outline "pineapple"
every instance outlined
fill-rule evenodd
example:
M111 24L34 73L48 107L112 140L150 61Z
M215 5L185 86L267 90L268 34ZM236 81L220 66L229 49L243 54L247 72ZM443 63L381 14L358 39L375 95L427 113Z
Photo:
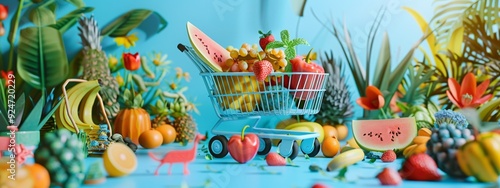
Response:
M35 162L44 166L48 171L50 175L51 181L54 184L63 187L79 187L84 179L84 160L85 156L84 151L84 145L76 135L65 129L56 130L58 131L46 133L34 153Z
M436 120L432 132L431 139L427 143L428 153L434 160L440 169L452 177L459 178L464 178L468 176L460 169L455 155L457 150L468 141L474 139L472 128L471 128L464 115L450 110L442 110L435 113L435 118Z
M116 116L120 109L120 105L118 102L119 86L117 80L111 75L106 55L104 51L102 51L100 43L100 33L96 22L92 16L89 18L82 16L79 22L80 26L79 27L80 35L83 47L81 63L83 70L83 74L82 79L89 80L94 80L101 79L101 89L99 93L102 97L105 107L107 117L111 120ZM103 122L104 118L98 118Z
M321 107L319 112L315 116L316 120L321 122L330 124L335 125L342 124L344 118L352 117L353 113L353 106L351 102L350 94L349 89L346 84L344 75L341 71L342 69L341 65L336 62L333 58L332 51L329 55L325 52L326 59L322 60L322 63L326 73L330 74L327 81L326 91L325 91Z
M172 125L175 129L177 133L177 135L175 141L177 142L181 142L185 144L194 140L197 130L197 126L195 122L190 114L186 112L186 107L185 103L183 99L180 98L171 103L168 103L168 107L170 112L170 116L174 119L172 123Z

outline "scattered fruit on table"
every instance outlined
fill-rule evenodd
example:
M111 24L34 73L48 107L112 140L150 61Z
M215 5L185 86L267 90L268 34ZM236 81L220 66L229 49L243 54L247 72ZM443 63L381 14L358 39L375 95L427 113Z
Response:
M34 155L35 162L45 167L50 175L51 183L58 186L67 187L78 187L83 182L84 176L84 161L85 155L82 148L85 147L81 141L76 135L65 129L59 129L55 131L46 133L40 141L39 147L35 150Z
M50 185L50 181L51 181L49 172L47 170L45 167L39 164L35 163L31 164L27 164L22 167L28 170L30 174L32 179L36 182L33 188L48 188Z
M441 180L441 176L438 172L437 166L434 160L428 155L424 153L419 153L421 154L416 154L409 157L405 160L399 172L402 178L407 180L424 181L437 181Z
M310 188L330 188L330 186L320 183L316 183Z
M149 130L147 130L142 133L141 134L139 137L139 144L143 147L147 149L150 149L158 147L162 145L163 141L163 137L160 131L153 129Z
M3 188L30 188L35 186L34 178L32 176L29 170L23 166L16 165L16 168L15 168L11 170L10 165L14 163L15 163L15 161L11 161L11 158L7 156L0 159L0 187ZM14 176L11 174L15 174ZM49 182L50 184L50 179Z
M338 138L338 133L336 128L330 125L323 125L324 135L326 137L333 137Z
M316 97L316 90L321 88L321 83L323 83L324 77L323 75L313 74L292 74L290 84L288 87L291 89L310 90L314 91L297 91L293 94L295 98L303 100L307 100ZM322 66L313 62L310 62L309 57L310 51L308 55L304 60L302 56L297 56L289 61L292 65L292 72L318 73L324 73L324 70ZM285 83L288 82L285 78Z
M486 132L480 134L477 139L469 141L460 148L458 150L456 154L456 158L459 165L462 170L466 175L475 177L477 181L482 182L497 182L500 174L500 135L492 132Z
M338 135L337 139L341 141L346 139L348 135L348 129L346 125L344 124L338 124L334 126L336 128Z
M168 124L163 124L165 125L161 125L157 127L156 126L156 130L160 132L162 136L163 139L162 144L167 144L171 143L176 140L175 139L177 134L175 128L172 126Z
M347 87L345 74L341 68L340 62L336 62L333 56L333 51L330 51L330 53L325 52L325 56L321 60L325 73L328 73L329 75L325 81L326 81L325 91L321 103L322 104L318 113L314 115L314 116L319 123L325 125L325 124L334 125L340 125L345 123L344 119L352 117L354 114L354 107L351 98L351 94L348 87ZM345 139L340 134L337 138L341 140Z
M99 92L102 98L107 117L110 120L117 115L120 109L120 104L118 101L118 97L120 93L119 89L119 85L116 79L111 74L110 69L105 51L102 50L100 32L96 21L93 16L89 18L82 16L79 21L79 35L81 38L81 44L83 45L83 49L81 53L81 58L77 58L81 62L74 62L83 68L83 74L81 78L85 80L96 80L100 79L102 88ZM104 117L102 117L98 114L94 114L100 121L104 121ZM99 105L95 105L94 108L99 109Z
M327 157L335 157L340 151L340 144L336 137L326 137L323 141L321 145L321 150L324 156Z
M118 177L125 176L135 171L137 167L137 158L134 152L126 145L121 143L115 142L116 143L111 143L108 147L104 152L102 157L105 170L106 170L109 176L114 177Z
M259 147L259 139L257 135L255 134L249 133L251 134L245 134L245 130L250 126L247 125L243 127L243 128L240 135L235 135L231 136L229 140L227 145L229 153L233 159L234 159L238 162L243 164L253 159L256 155L258 151Z
M342 152L333 158L328 164L326 168L326 171L333 171L341 169L345 167L347 167L363 160L365 156L363 150L361 149L346 147L346 150Z
M227 59L230 59L230 55L228 51L216 42L195 26L188 21L186 25L190 42L195 51L203 62L207 64L213 71L220 72L227 70L228 67L225 64Z
M286 129L285 130L305 131L308 132L315 132L319 134L319 135L317 138L320 143L322 143L325 137L324 136L324 130L320 123L313 122L309 122L306 121L302 122L298 122L291 124L284 128ZM300 143L301 140L297 140L297 142L300 146L301 141Z
M399 151L411 144L412 140L416 136L418 131L416 123L414 117L408 118L385 119L381 120L353 120L352 125L352 131L354 138L359 146L365 150L370 151L379 151L383 152L389 150L395 150Z
M98 161L90 165L86 173L85 177L84 184L98 184L102 183L106 181L106 177L104 174L104 173L101 168L101 163Z
M397 157L396 153L392 150L388 150L386 151L382 154L381 159L384 162L391 162L395 161Z
M279 154L274 152L270 152L266 157L265 159L268 166L285 166L287 163L286 159Z
M261 49L265 51L266 49L267 44L271 42L275 41L275 39L270 30L266 33L261 32L263 31L259 31L259 34L261 34L259 41L259 46L260 44Z
M134 93L126 88L122 96L126 106L125 108L120 110L120 111L115 118L114 125L114 132L119 133L124 137L129 137L134 144L139 144L139 137L143 132L151 129L151 121L150 114L146 110L142 108L143 102L142 95Z
M382 185L398 185L402 183L402 179L398 172L395 170L391 168L386 167L376 176L379 180Z
M431 139L427 143L428 153L434 160L440 169L450 176L456 178L465 178L467 176L458 164L456 154L460 147L464 145L466 142L474 139L473 131L464 115L460 113L450 110L441 110L434 114L436 120L432 132Z
M192 142L194 141L198 131L197 125L190 113L187 113L185 101L181 99L178 99L172 103L170 109L171 115L174 119L171 125L175 128L176 134L175 142L179 142L186 143Z
M346 142L348 146L355 148L360 148L358 144L354 138L355 137L351 138Z
M416 137L412 140L412 144L407 147L403 150L403 154L405 157L406 158L414 154L423 153L425 153L427 150L427 143L430 139L430 135L432 134L431 130L427 128L420 128L418 132Z

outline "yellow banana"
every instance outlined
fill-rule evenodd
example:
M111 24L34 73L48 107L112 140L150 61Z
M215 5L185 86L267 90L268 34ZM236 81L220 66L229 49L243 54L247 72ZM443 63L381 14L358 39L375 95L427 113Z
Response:
M465 159L464 154L462 150L457 150L456 155L457 161L462 172L468 176L472 176L473 175L468 165L466 160Z
M358 144L354 138L349 139L346 143L351 147L360 149L358 148L360 148Z
M349 150L339 154L332 159L328 164L326 170L329 171L335 171L354 164L358 162L363 160L365 156L363 150L361 149L351 149Z
M295 129L299 127L307 127L313 131L310 132L315 132L319 134L318 138L317 136L319 142L322 143L324 139L324 130L321 124L314 122L297 122L285 127L286 130L290 130Z
M403 154L406 158L410 156L410 152L411 154L412 152L417 146L417 144L413 144L407 147L403 150Z
M498 176L495 170L491 165L486 155L482 149L479 142L475 141L469 143L465 145L463 151L465 155L464 156L465 161L467 161L469 169L470 169L471 173L475 176L478 181L483 182L497 182Z
M482 147L486 152L487 157L489 158L490 162L495 169L497 173L497 177L499 172L500 174L500 136L496 135L490 135L492 136L486 138L482 138L480 141Z
M96 88L96 87L99 88L99 84L97 80L93 80L95 81L89 81L77 84L72 88L69 90L75 90L73 94L68 94L68 101L70 102L69 109L70 112L75 122L79 129L83 128L90 127L90 125L82 121L79 116L79 107L83 99L87 94L88 93ZM65 115L65 117L70 121L69 116ZM70 124L72 128L74 128L72 124Z
M80 118L84 123L92 125L95 125L92 115L93 108L97 95L100 90L100 87L95 87L91 92L86 94L84 98L82 100L82 104L80 104L79 109L79 113L78 113Z

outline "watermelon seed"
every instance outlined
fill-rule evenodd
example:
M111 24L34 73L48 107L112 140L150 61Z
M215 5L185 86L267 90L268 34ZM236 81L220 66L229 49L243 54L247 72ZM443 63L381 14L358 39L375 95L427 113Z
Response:
M366 133L364 133L363 136L366 136Z

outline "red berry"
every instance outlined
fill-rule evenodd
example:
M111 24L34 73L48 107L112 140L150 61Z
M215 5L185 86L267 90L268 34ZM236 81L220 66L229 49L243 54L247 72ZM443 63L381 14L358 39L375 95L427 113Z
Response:
M267 44L271 42L275 41L275 39L273 35L272 35L270 30L268 33L264 33L261 31L259 31L259 35L260 33L261 35L259 42L261 48L265 51L266 49Z
M327 185L319 183L315 183L311 188L331 188Z
M396 153L392 150L388 150L382 154L381 159L384 162L391 162L395 161L397 156L396 157Z
M408 180L425 181L437 181L441 179L441 175L438 173L438 169L435 161L430 156L425 153L422 153L413 155L407 158L403 164L402 168L400 169L400 173L401 177Z
M0 21L2 21L6 19L8 15L8 7L4 5L0 4Z
M398 172L393 169L385 167L376 177L378 178L382 185L398 185L402 182L402 178L400 176Z
M265 60L262 60L255 63L254 64L252 68L253 68L253 71L258 81L264 81L268 75L272 73L274 70L272 65L269 61Z
M273 153L269 153L266 157L266 162L268 165L269 166L285 166L287 162L286 162L285 158L280 155L277 153L271 152Z

